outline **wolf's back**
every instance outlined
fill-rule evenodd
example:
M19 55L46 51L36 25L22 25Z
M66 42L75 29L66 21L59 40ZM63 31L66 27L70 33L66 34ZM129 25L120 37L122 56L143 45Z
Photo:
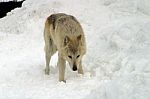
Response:
M51 24L53 27L54 30L56 26L56 23L58 20L59 19L62 17L66 17L68 15L63 13L57 13L59 14L54 14L50 15L47 19L49 26Z

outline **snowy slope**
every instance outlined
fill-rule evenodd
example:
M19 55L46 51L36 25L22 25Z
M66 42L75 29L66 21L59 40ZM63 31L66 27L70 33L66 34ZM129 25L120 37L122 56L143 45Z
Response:
M137 0L37 0L26 0L23 4L23 8L18 8L8 13L6 17L0 19L0 79L0 99L70 99L150 99L150 53L150 17L148 13L149 6L143 6L150 1L144 0L143 1ZM85 75L83 76L71 71L68 65L66 69L66 75L67 83L58 82L58 73L56 65L57 61L57 53L53 58L51 62L51 75L47 76L44 73L45 64L44 53L44 49L43 30L46 17L53 13L57 13L62 12L74 15L80 22L83 27L85 33L87 44L87 53L84 58L84 65Z

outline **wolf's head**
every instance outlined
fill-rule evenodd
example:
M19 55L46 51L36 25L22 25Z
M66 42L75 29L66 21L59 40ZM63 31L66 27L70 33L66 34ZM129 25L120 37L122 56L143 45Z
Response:
M66 59L69 63L70 66L73 71L76 71L78 69L81 62L82 58L86 51L85 48L84 44L83 40L84 42L82 35L80 35L76 37L71 37L67 36L64 38L64 42L62 43L64 43L64 47L62 55L64 59Z

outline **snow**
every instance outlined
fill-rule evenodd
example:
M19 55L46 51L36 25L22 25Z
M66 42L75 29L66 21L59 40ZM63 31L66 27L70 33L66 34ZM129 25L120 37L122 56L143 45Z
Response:
M150 2L149 0L145 0L141 1L139 0L138 5L139 10L142 10L140 11L146 14L150 14L149 9L150 11L150 4L149 6Z
M0 79L0 99L63 99L150 99L150 53L150 21L148 0L93 0L50 0L26 0L23 4L23 8L18 8L8 13L6 17L0 19ZM80 22L83 27L85 33L87 44L87 53L84 57L83 63L85 72L83 76L71 71L67 63L66 74L67 83L59 82L58 79L58 70L56 66L57 62L57 54L53 56L51 63L51 72L49 76L44 74L45 63L44 52L44 47L43 32L45 19L52 13L62 12L74 15Z

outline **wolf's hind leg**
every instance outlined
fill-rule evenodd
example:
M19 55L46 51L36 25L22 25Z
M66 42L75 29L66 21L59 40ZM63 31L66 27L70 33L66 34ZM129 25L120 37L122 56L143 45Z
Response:
M45 55L46 63L45 74L49 75L49 71L50 71L49 65L51 57L50 50L50 42L47 38L45 41Z
M53 42L51 38L50 37L46 39L45 40L45 53L46 63L45 74L49 75L50 68L49 67L50 62L51 58L51 57L55 52L56 54L57 49Z

